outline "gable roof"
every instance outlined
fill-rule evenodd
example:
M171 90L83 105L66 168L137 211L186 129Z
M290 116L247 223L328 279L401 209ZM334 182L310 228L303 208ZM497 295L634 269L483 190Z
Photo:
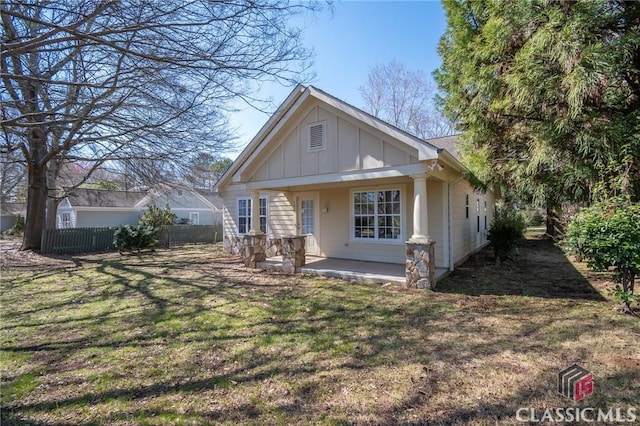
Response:
M460 158L460 154L456 147L456 142L460 135L457 134L445 136L429 139L429 142L438 147L443 149L447 151L454 157L459 160Z
M217 182L215 187L216 191L230 183L231 179L259 156L263 144L271 135L276 133L301 106L305 100L311 97L317 99L395 139L410 146L418 151L418 160L434 160L438 158L443 148L408 133L338 98L312 86L297 85L293 90L245 148L234 162ZM457 166L462 166L454 160Z
M193 190L205 199L213 206L217 209L221 209L224 207L223 198L219 193L208 190L200 189Z
M98 189L76 188L71 191L67 197L72 206L77 207L107 207L132 208L147 195L147 192L137 191L119 191Z

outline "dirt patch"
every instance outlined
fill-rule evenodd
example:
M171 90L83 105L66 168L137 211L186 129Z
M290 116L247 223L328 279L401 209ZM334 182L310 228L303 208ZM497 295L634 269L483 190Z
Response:
M473 256L438 285L437 291L449 293L462 293L476 296L485 295L516 295L559 299L604 300L602 292L613 286L610 273L595 273L588 270L584 264L576 262L566 256L551 240L542 238L529 238L520 245L517 255L497 266L491 248L487 247Z

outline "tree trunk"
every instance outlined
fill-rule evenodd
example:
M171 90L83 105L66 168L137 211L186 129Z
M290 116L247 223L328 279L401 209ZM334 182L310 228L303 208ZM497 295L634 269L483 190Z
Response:
M48 163L47 172L47 181L48 195L46 203L46 207L45 228L56 228L57 220L57 208L60 202L59 195L57 189L56 183L59 167L58 162L54 160Z
M48 191L46 179L46 165L40 164L40 162L33 162L29 167L29 180L25 229L21 250L39 250L41 246L42 231L45 224L45 219L46 203L48 196Z
M547 204L546 211L546 234L554 239L558 238L563 232L563 227L558 213L556 207Z

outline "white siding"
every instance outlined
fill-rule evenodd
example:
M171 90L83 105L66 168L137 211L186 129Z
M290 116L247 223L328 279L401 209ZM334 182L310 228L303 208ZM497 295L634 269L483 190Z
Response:
M276 237L295 234L295 215L290 194L269 192L259 195L267 198L268 205L267 209L268 233L268 237ZM229 190L224 192L223 232L225 236L231 237L238 236L237 219L237 207L239 198L250 198L251 194L247 191L235 190L231 186Z
M372 242L352 241L352 228L351 188L343 188L329 189L320 191L320 206L328 205L328 212L320 212L320 228L321 232L320 245L321 251L324 256L329 257L389 263L404 264L406 254L405 242L407 238L407 234L412 228L410 221L411 211L406 207L411 197L407 197L408 186L404 184L395 184L379 186L382 182L374 186L365 186L357 189L367 190L378 188L401 188L404 204L402 210L402 228L403 238L397 242L388 242L380 241Z
M457 264L464 260L470 255L488 243L484 226L484 201L487 200L487 228L489 227L493 218L494 208L494 196L490 193L475 192L467 181L462 181L452 187L453 225L454 262ZM465 195L469 195L469 218L466 217ZM478 219L480 222L480 231L477 230ZM477 209L477 205L478 199L480 206L479 212Z
M446 243L448 230L444 221L443 203L448 202L443 196L443 182L439 181L433 181L429 180L427 183L427 201L428 223L428 232L431 239L435 241L435 256L436 266L445 266L444 253L448 245Z

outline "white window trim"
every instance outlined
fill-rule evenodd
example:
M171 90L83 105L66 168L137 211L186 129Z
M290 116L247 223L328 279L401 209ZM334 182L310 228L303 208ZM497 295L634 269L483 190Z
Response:
M74 223L73 222L73 217L72 212L61 212L60 216L61 220L61 225L63 229L73 228ZM65 220L65 215L68 215L68 220Z
M316 152L328 149L327 148L327 120L319 121L307 124L305 128L306 133L307 147L308 152ZM322 146L318 147L311 147L311 127L317 126L322 125Z
M235 205L235 222L237 235L240 236L246 235L246 233L241 233L239 229L239 207L238 205L240 200L251 200L251 196L244 196L242 197L237 197ZM258 197L265 200L266 206L265 219L266 217L266 227L265 234L268 235L270 227L269 224L269 219L270 207L269 209L270 201L270 197L267 195ZM248 217L250 218L251 214L251 210L249 207L249 213ZM249 225L247 231L248 232L251 228Z
M350 238L350 242L357 243L404 245L406 232L407 221L405 213L405 185L392 185L390 186L378 186L372 187L352 188L350 191L349 205L350 211L350 228L349 232ZM400 234L398 239L381 239L376 236L375 238L359 238L355 237L355 226L354 197L354 193L359 192L369 192L388 191L391 190L400 190Z
M189 212L189 219L190 225L197 225L201 224L199 222L199 212ZM197 222L194 224L194 220L191 218L194 217L196 218L195 222Z

